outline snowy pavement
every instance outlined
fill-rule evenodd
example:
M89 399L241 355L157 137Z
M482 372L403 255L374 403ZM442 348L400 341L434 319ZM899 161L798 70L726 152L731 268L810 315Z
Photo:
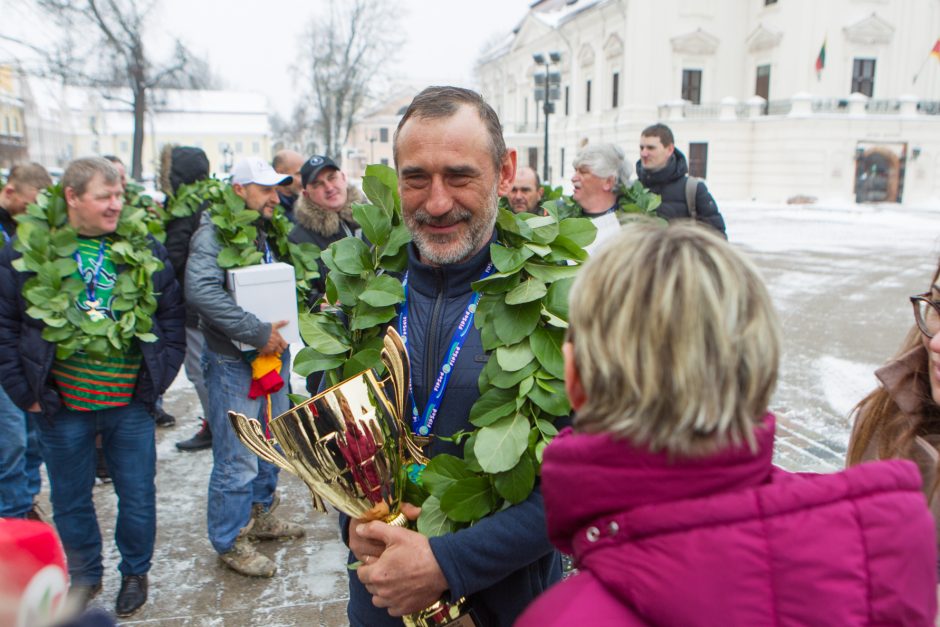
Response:
M784 352L780 381L771 407L780 416L776 460L788 469L830 471L841 467L849 431L848 416L853 405L876 384L871 372L893 354L912 321L908 296L925 290L940 251L940 212L848 207L838 208L775 207L723 204L730 240L749 254L761 268L781 315L784 332ZM306 487L289 473L281 473L282 514L306 525L307 539L258 545L280 568L274 579L248 579L221 567L206 537L206 495L211 462L211 452L181 453L173 445L196 431L198 410L194 391L181 375L164 399L166 408L180 419L177 428L158 431L158 535L150 582L150 601L138 615L122 624L171 626L344 625L346 596L345 549L339 539L335 516L314 513ZM94 489L105 545L105 591L92 603L111 610L119 587L118 555L112 541L115 498L109 485Z

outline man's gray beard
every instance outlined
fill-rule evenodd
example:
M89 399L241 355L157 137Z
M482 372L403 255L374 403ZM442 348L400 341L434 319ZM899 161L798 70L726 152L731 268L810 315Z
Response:
M436 242L434 236L429 236L417 229L418 225L429 221L425 218L416 219L417 212L408 214L404 219L423 261L438 266L455 264L466 260L474 253L478 251L489 238L492 232L497 214L498 198L497 188L494 186L488 200L487 214L472 216L468 222L469 230L467 234L451 246L442 251L436 246L444 242ZM460 211L467 211L461 207Z

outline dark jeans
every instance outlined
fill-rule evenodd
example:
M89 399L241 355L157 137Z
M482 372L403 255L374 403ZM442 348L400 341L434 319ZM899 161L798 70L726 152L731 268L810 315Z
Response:
M156 530L154 420L143 405L133 402L127 406L88 412L79 412L63 408L49 421L39 420L40 441L49 476L55 523L65 549L72 584L93 585L102 579L102 541L92 497L96 467L95 435L101 431L104 454L118 500L115 540L122 559L118 568L123 575L146 574L150 569Z

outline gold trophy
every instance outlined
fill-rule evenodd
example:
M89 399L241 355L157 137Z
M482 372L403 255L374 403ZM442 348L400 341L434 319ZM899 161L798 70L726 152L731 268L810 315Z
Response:
M425 464L429 461L414 441L407 423L410 375L410 364L404 343L395 329L390 327L385 337L381 358L390 376L381 380L369 369L326 390L270 421L268 426L274 438L266 437L259 421L234 412L229 412L230 421L242 443L259 457L300 477L311 491L316 508L324 512L323 499L352 518L370 521L378 520L403 528L409 523L400 509L410 463ZM432 627L436 626L471 627L475 624L462 597L455 603L440 601L417 613L402 617L406 626L413 627ZM389 400L386 391L389 386L393 397Z

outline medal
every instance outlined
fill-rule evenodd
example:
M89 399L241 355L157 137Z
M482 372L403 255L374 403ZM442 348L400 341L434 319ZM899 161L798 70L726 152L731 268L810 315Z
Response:
M86 314L94 321L102 320L106 317L105 314L98 310L97 307L101 306L100 299L88 299L84 301L85 306L88 307Z
M102 306L101 299L96 297L96 291L105 256L106 243L104 239L100 240L97 259L92 269L90 279L86 278L81 256L78 251L75 251L74 258L77 264L79 275L85 284L86 299L84 300L84 304L87 309L85 312L92 321L98 321L106 318L106 313L97 309Z

